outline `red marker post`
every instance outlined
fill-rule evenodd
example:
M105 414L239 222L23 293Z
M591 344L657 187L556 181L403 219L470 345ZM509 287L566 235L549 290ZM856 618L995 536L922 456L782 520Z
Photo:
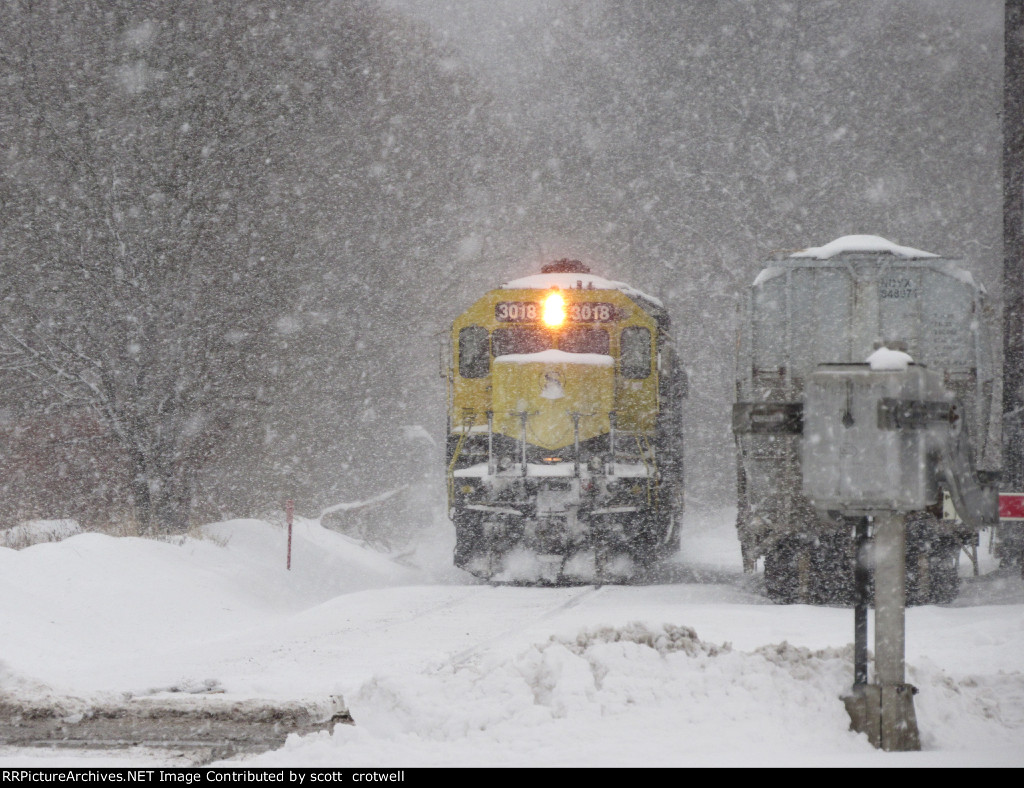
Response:
M285 510L288 533L287 546L287 561L286 568L290 571L291 559L292 533L294 506L294 501L290 499L286 501Z

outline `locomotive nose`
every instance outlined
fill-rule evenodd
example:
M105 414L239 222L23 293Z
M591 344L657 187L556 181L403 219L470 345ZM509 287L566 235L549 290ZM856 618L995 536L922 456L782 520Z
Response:
M522 436L524 413L526 418L526 438L528 443L546 449L556 450L573 444L576 437L576 420L579 426L579 440L583 441L607 433L610 427L609 414L614 404L614 361L611 356L595 354L576 354L555 350L549 350L539 353L496 357L492 369L492 391L495 431L516 439Z

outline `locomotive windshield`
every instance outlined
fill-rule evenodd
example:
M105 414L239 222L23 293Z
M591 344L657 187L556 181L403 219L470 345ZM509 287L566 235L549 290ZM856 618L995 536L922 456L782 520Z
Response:
M555 348L572 353L587 353L608 354L610 349L610 339L607 330L584 327L572 327L556 334L543 329L528 327L494 329L491 339L492 355L497 356L513 354L533 353Z
M608 354L610 349L609 333L602 329L594 329L583 327L575 327L562 332L559 341L559 348L567 352L578 353L589 353Z
M489 373L488 340L488 330L481 326L469 326L462 329L459 333L458 351L459 355L459 375L464 378L473 378L486 377Z
M651 367L651 333L646 327L630 327L623 329L620 339L621 369L624 377L632 379L640 379L648 377Z
M518 327L516 328L497 328L492 333L492 354L496 356L539 352L553 347L551 334L541 328Z

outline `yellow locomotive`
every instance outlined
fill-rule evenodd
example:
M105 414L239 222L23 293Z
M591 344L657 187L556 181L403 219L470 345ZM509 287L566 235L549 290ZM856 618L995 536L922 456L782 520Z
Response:
M678 550L683 497L682 400L686 394L686 376L672 345L668 312L658 300L624 284L595 276L579 261L562 260L543 266L541 273L514 280L486 293L453 322L445 358L448 421L447 458L448 506L456 532L455 565L477 576L494 581L545 583L626 581L639 578L655 561Z

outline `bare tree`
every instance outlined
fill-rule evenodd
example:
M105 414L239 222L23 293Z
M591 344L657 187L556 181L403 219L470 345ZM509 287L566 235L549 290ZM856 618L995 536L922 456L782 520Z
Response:
M7 3L0 31L0 82L6 86L0 121L7 154L0 162L0 195L5 211L0 253L0 364L38 411L59 401L91 410L116 437L129 461L134 510L145 529L181 531L197 505L225 513L259 512L266 501L302 493L303 503L332 504L347 460L365 481L381 477L404 455L402 427L430 396L420 380L434 373L433 331L438 273L452 274L445 252L459 239L466 188L480 184L486 125L468 80L438 53L423 33L365 0L322 0L299 7L275 0L182 4L120 0L66 4L24 1Z
M34 396L75 403L92 410L120 442L131 464L131 493L143 529L184 530L196 476L227 433L258 401L269 335L291 272L287 265L296 231L296 217L286 209L290 137L296 130L301 97L289 89L309 63L271 4L190 4L172 9L163 3L105 2L73 4L7 3L0 47L6 93L1 121L9 147L2 188L7 212L1 261L5 293L1 346L7 368L36 383Z

